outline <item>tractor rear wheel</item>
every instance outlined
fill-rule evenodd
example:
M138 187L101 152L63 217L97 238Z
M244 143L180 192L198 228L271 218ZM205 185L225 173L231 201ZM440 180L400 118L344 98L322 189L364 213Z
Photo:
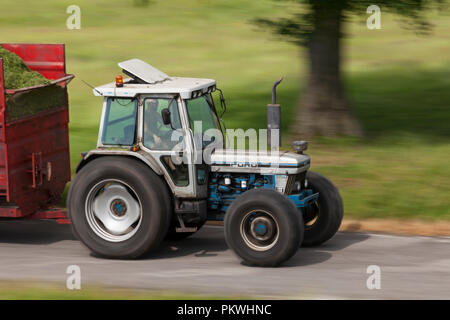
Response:
M304 208L303 218L305 223L305 236L302 246L314 246L322 244L334 236L341 224L343 217L343 203L337 188L325 177L315 172L308 171L306 177L308 186L306 186L319 194L319 200L310 207L308 208Z
M84 166L76 176L70 187L68 198L68 210L74 233L91 251L98 255L109 258L130 259L139 257L160 244L167 232L171 212L169 192L163 180L144 164L136 160L120 156L105 156L93 160Z
M269 267L277 266L290 258L295 254L303 239L303 230L304 226L301 215L295 205L290 199L274 190L266 189L254 189L245 192L236 199L232 203L225 215L225 236L228 246L247 264L256 266Z

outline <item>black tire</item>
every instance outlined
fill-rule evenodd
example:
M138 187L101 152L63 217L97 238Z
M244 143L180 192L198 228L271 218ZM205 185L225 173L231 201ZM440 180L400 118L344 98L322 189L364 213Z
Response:
M311 188L315 192L319 192L319 200L312 209L305 210L304 216L305 226L305 234L302 246L317 246L327 241L333 237L340 227L343 217L343 203L338 190L327 178L315 172L308 171L306 177L308 184L307 188Z
M177 223L172 223L169 227L169 229L165 238L165 240L170 241L179 241L187 238L193 235L199 231L206 221L205 221L198 224L194 224L186 223L185 226L188 227L197 227L197 231L193 232L176 232L176 228L179 227Z
M292 201L284 195L270 189L254 189L245 192L232 202L225 215L224 228L225 226L225 237L228 245L242 260L245 264L264 267L272 267L277 266L289 259L295 254L303 239L303 230L304 226L301 215ZM264 241L256 241L258 239L249 234L251 228L247 229L248 221L252 225L260 213L264 219L276 222L278 233L278 238L272 236L273 242L269 239L266 246ZM274 229L264 227L265 231L269 230ZM263 251L254 248L266 248Z
M91 161L83 167L72 182L68 193L68 211L73 230L78 239L94 253L103 257L121 259L133 259L141 256L150 250L156 248L161 242L166 234L170 220L171 205L170 196L164 181L142 162L122 156L103 156ZM99 236L98 231L94 231L92 220L88 218L89 207L86 202L97 184L110 180L122 182L126 185L130 194L135 194L136 203L140 203L140 213L138 226L130 238L122 241L113 242Z

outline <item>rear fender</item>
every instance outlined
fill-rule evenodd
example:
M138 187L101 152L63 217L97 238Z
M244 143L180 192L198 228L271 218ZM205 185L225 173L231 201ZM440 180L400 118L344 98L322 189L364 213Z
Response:
M159 175L163 175L163 172L157 162L151 157L147 155L143 152L136 152L124 150L108 150L96 149L82 154L82 159L78 164L76 168L76 174L88 163L92 160L101 156L124 156L129 157L136 158L143 162L152 169L155 173Z

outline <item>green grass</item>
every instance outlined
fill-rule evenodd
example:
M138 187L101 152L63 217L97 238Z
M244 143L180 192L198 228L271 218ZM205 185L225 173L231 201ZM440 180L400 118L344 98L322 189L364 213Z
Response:
M82 30L68 30L64 27L67 16L64 9L74 1L49 0L36 2L4 0L9 12L0 19L2 42L66 42L67 71L77 77L70 85L70 135L72 167L79 161L79 153L95 147L102 99L92 96L92 90L82 83L81 79L95 85L111 82L120 71L116 62L135 57L145 60L171 75L215 78L225 93L229 109L224 118L229 128L265 128L265 106L269 101L272 82L283 75L285 79L279 88L279 99L283 106L283 129L286 137L293 119L307 68L304 58L305 52L290 44L278 41L267 32L263 32L249 22L254 18L284 15L292 4L280 4L267 0L258 1L242 0L150 1L147 7L133 5L134 1L78 0L82 17ZM319 139L311 143L312 169L324 173L339 186L344 199L346 215L354 217L384 217L438 219L449 219L450 170L447 163L450 156L450 25L449 12L431 13L431 20L436 26L429 37L419 37L413 32L402 29L396 18L382 12L382 30L368 31L365 26L365 12L360 12L348 26L344 54L345 60L344 71L350 101L366 132L365 139Z
M450 146L446 144L433 144L417 137L405 135L394 140L389 139L375 144L368 145L361 143L347 145L334 141L321 142L311 147L312 163L313 168L331 178L339 188L344 200L345 212L346 216L361 218L409 218L432 219L450 219L450 208L448 198L450 191L450 168L446 162L450 153Z
M92 286L85 288L83 287L79 290L69 290L59 285L48 283L3 282L0 282L0 300L96 300L100 299L105 300L202 300L206 299L211 300L227 300L246 299L242 297L213 296L191 293L186 293L174 291L166 291L114 288L98 287Z

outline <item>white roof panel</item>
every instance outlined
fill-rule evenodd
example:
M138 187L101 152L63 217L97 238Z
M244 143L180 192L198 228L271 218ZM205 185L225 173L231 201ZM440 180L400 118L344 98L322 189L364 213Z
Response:
M163 81L168 79L169 77L168 75L152 66L143 61L139 59L132 59L118 63L119 67L120 67L130 76L135 76L147 83L151 84Z
M135 97L138 94L172 94L180 94L182 99L190 99L192 91L201 90L206 92L209 87L215 85L216 81L212 79L189 78L175 77L168 77L170 78L164 81L152 84L144 84L128 83L126 82L132 79L124 79L124 83L123 87L116 87L115 82L110 83L94 88L94 95L99 96Z
M115 82L110 83L97 87L93 91L95 96L101 96L133 97L139 94L180 94L182 99L190 99L193 91L202 90L203 93L206 93L210 87L216 85L216 81L212 79L170 77L166 74L141 60L137 59L131 59L118 64L128 75L139 78L147 83L136 83L129 78L125 79L122 87L116 87Z

